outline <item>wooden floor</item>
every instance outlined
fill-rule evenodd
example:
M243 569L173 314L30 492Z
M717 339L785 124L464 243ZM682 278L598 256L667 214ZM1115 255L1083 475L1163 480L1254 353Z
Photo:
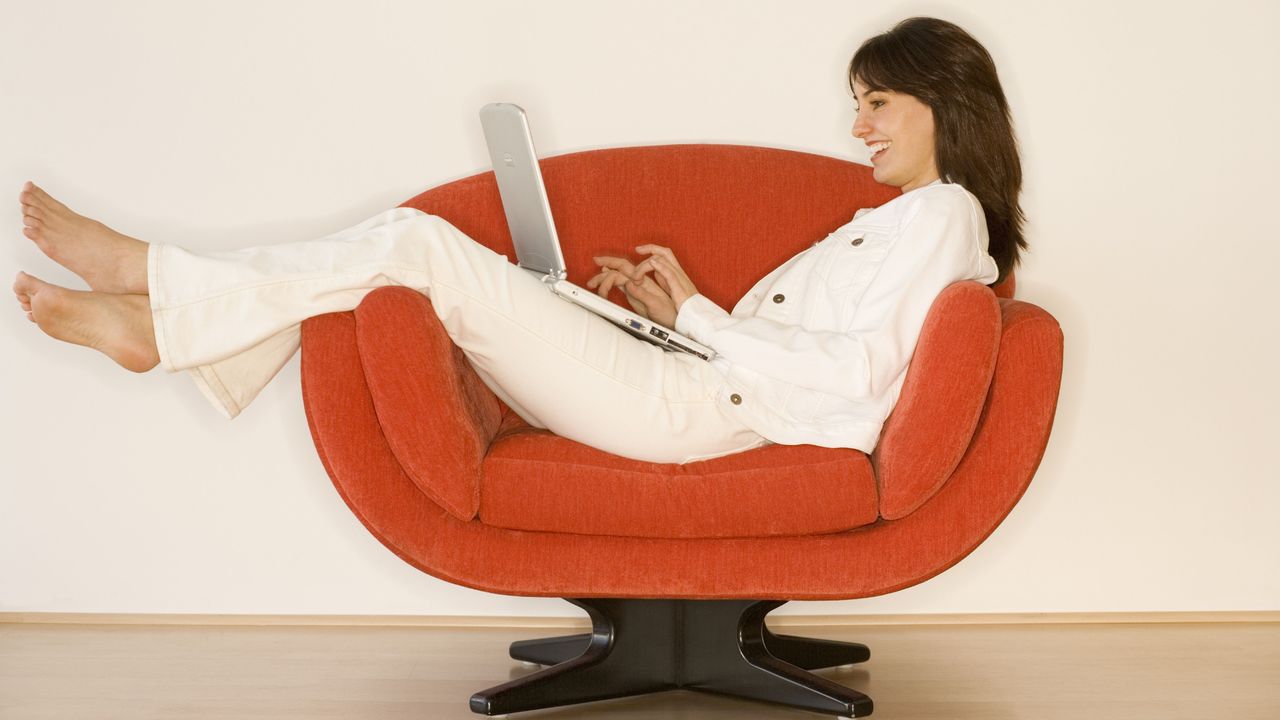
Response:
M0 624L0 720L239 719L445 720L483 717L468 710L470 694L540 669L510 659L505 651L512 640L582 632L557 628L254 627L22 624ZM872 649L869 663L814 672L872 696L879 719L1175 720L1179 719L1268 720L1280 719L1280 623L1237 623L784 627L777 632L866 643ZM512 718L578 719L816 718L833 716L685 690L512 714Z

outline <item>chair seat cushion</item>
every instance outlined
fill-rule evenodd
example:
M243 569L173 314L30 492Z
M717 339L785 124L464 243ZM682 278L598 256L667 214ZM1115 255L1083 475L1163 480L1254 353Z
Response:
M810 445L770 445L723 457L685 464L656 464L619 457L530 426L509 411L483 462L478 520L491 526L532 531L662 538L713 538L806 535L847 531L876 521L878 510L877 486L868 456L858 450L822 448Z

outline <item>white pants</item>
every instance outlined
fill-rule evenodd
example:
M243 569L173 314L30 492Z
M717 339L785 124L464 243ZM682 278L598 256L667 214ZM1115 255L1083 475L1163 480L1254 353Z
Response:
M684 353L669 353L554 295L539 279L469 237L442 218L411 208L394 208L348 229L319 239L199 254L168 244L150 244L147 265L150 304L161 367L170 372L187 370L205 395L228 419L237 416L300 348L300 323L309 316L354 309L370 289L399 284L427 294L441 323L485 384L528 424L620 456L653 462L685 463L734 453L769 443L758 434L722 413L714 400L725 380L709 363Z

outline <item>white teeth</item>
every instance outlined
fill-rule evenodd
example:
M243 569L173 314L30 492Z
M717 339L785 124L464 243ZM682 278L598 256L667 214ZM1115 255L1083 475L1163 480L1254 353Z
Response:
M888 148L891 144L891 142L881 142L870 146L871 154L874 155L883 150Z

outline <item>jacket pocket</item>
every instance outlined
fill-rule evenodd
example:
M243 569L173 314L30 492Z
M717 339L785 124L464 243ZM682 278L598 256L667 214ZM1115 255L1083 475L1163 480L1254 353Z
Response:
M864 288L875 274L888 252L893 236L888 228L860 228L840 231L831 235L830 262L824 277L829 288L846 292L859 286Z

